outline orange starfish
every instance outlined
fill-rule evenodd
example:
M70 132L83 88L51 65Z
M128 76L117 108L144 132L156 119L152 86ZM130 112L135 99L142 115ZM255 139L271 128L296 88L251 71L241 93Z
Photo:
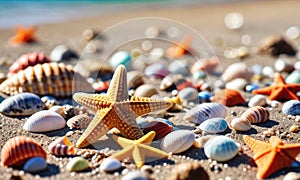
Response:
M32 42L36 41L35 40L34 34L36 29L35 27L23 28L25 27L17 26L15 29L16 35L10 38L9 41L10 45L15 46L21 44Z
M265 142L257 140L254 139L249 136L245 135L243 138L245 142L250 148L253 152L254 153L254 157L253 158L258 167L257 178L260 179L266 178L274 173L279 170L282 169L286 168L291 167L293 162L296 161L295 159L300 152L300 143L296 144L284 144L281 139L273 135L270 139L270 143Z
M270 100L277 100L282 101L294 99L298 100L299 99L296 94L299 90L300 92L300 84L286 84L281 74L280 73L276 73L274 77L274 84L268 87L263 88L259 89L253 91L253 94L261 94L268 95Z

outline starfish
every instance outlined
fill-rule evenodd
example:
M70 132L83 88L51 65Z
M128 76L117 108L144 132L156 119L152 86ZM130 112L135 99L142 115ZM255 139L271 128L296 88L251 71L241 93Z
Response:
M299 90L300 92L300 84L286 84L281 74L280 73L276 73L274 77L274 84L268 87L263 88L259 89L253 91L254 94L262 94L270 96L268 98L268 99L273 100L283 101L287 100L294 99L298 100L299 99L296 94Z
M10 45L14 46L17 45L25 43L34 42L35 40L34 33L36 29L35 27L24 28L24 27L19 26L15 28L16 35L10 38L9 41Z
M260 141L245 135L243 138L245 142L250 148L253 152L254 153L254 157L253 158L258 167L257 178L260 179L266 178L277 171L281 169L291 167L293 162L296 161L295 159L300 152L300 143L296 144L284 144L281 139L273 135L270 139L270 143Z
M140 168L144 165L145 159L147 157L152 157L161 159L162 158L168 157L168 153L150 146L149 146L154 138L156 133L153 131L151 131L139 139L137 140L131 140L121 137L115 136L114 134L113 139L124 149L111 156L113 158L117 158L115 159L122 160L128 158L129 158L133 159L137 167Z
M120 131L122 135L130 139L138 139L143 135L136 121L137 117L151 112L158 111L166 109L172 105L172 103L168 101L164 100L160 100L144 97L137 97L133 96L129 99L128 91L127 86L127 75L125 67L123 65L119 65L116 70L112 79L106 95L100 94L89 94L80 92L73 94L73 99L78 103L86 106L96 113L93 119L83 134L79 139L75 145L80 148L85 147L92 143L96 141L105 134L111 129L115 127Z

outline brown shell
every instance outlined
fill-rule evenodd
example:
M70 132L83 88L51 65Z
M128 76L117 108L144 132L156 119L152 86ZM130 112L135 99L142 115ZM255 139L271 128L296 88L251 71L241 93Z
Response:
M259 106L255 106L253 107L248 109L241 115L241 119L247 119L249 122L254 123L260 123L264 122L269 119L270 114L268 110L266 108Z
M146 134L151 131L155 131L156 133L155 138L154 136L154 140L158 140L164 137L173 130L173 127L168 124L161 121L159 121L155 120L150 122L144 127L143 132L145 134Z
M51 143L50 144L48 148L51 154L60 155L74 155L75 153L75 148L73 144L69 141L67 137L64 136L57 139Z
M224 90L220 90L211 98L212 102L217 102L227 106L233 106L245 103L246 101L242 94L238 91L233 89L222 89Z
M75 116L67 121L67 126L72 129L83 129L87 128L87 127L91 121L91 119L88 115L84 114L80 114L80 115Z
M30 158L38 156L43 158L46 159L46 152L41 145L40 145L33 139L29 137L21 136L17 136L7 141L3 147L1 153L1 164L4 166L9 166L20 165Z
M9 96L17 94L23 92L31 92L41 96L46 95L52 95L58 97L68 97L72 95L72 90L75 91L81 87L80 91L92 91L92 87L82 76L75 72L71 66L67 66L62 63L45 63L43 64L38 64L34 66L30 66L23 70L21 70L3 82L0 86L0 92L4 94ZM73 83L73 77L75 81Z

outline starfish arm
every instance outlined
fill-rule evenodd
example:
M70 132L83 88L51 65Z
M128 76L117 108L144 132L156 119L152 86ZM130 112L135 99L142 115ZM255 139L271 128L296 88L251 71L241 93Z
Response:
M263 88L262 88L252 91L253 94L257 94L270 95L272 92L272 88L270 87L265 87Z
M110 85L108 90L107 95L110 101L115 102L120 102L128 99L129 98L127 86L127 74L125 66L121 65L119 65L116 70L110 83Z
M291 157L290 158L295 160L298 155L299 153L300 155L300 145L299 143L297 144L287 144L280 146L281 151L287 156Z
M296 93L300 91L300 84L287 84L286 86L291 92Z
M254 159L257 166L258 167L256 176L257 176L258 179L263 179L269 176L275 172L279 170L278 167L274 167L274 164L281 164L277 162L276 163L278 156L276 159L276 152L277 151L273 150L257 159Z
M87 107L95 112L100 109L103 109L108 107L111 106L111 103L108 99L106 95L96 94L91 94L80 92L78 92L73 95L73 99L78 103Z
M138 145L141 150L142 148L142 152L146 155L144 156L147 157L158 158L159 159L168 157L169 154L164 151L161 150L150 146L148 145L142 144L140 144Z
M120 161L125 159L128 158L132 159L133 153L133 148L134 148L132 144L131 146L127 146L127 147L112 155L111 157L116 159L120 160Z
M269 153L271 150L272 146L268 143L262 141L256 140L255 139L250 137L251 136L244 135L243 137L244 141L249 147L253 152L254 156L253 159L256 159L265 154Z
M290 91L285 87L280 87L282 88L279 88L273 91L269 97L267 97L271 100L283 100L298 99L298 98L294 93Z
M156 134L156 132L155 131L151 131L149 132L145 135L136 141L139 143L142 144L150 145L154 138Z
M128 139L114 135L113 136L114 141L118 143L122 148L125 148L133 144L135 141L133 140Z
M279 85L280 86L286 84L284 79L280 73L276 73L274 76L274 81L275 85Z
M145 154L143 153L143 149L140 149L138 145L136 145L133 150L133 159L138 169L139 167L139 169L144 165L145 159Z

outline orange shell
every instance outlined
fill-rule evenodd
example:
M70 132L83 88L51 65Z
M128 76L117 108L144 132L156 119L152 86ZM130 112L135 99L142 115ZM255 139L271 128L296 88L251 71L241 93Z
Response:
M46 159L46 152L41 145L40 145L33 139L29 137L22 136L19 136L12 138L6 142L2 149L1 154L1 162L2 166L9 166L20 165L24 163L27 160L33 157L37 157L38 156L43 158Z
M50 144L48 150L49 150L51 154L60 155L74 155L75 153L75 149L73 145L68 139L68 138L64 136L57 139L51 143Z
M233 106L245 103L246 101L242 94L238 91L233 89L222 89L224 90L220 90L211 98L212 102L217 102L227 106Z

